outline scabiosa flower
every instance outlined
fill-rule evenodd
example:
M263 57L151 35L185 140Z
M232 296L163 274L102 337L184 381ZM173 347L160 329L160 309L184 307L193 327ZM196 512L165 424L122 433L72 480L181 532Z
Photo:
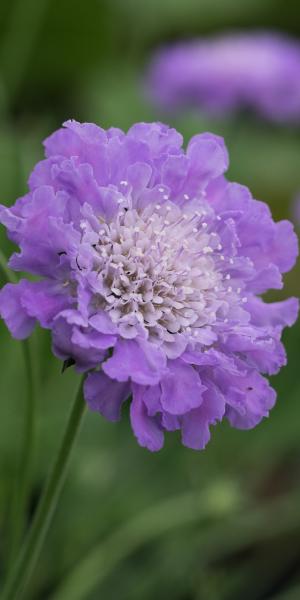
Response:
M179 43L161 50L154 58L147 79L147 90L156 103L166 109L174 109L187 106L194 106L212 114L224 114L244 108L250 108L272 121L300 120L300 44L279 34L263 32L246 33L239 33Z
M140 444L154 451L162 448L165 431L181 430L184 445L197 449L204 448L210 437L209 426L226 417L235 428L252 428L267 415L275 400L275 393L261 373L275 374L286 361L280 338L282 328L295 322L298 300L292 299L268 305L257 296L270 288L282 288L281 274L292 267L297 253L297 240L288 221L274 223L267 205L254 200L247 188L227 181L223 175L228 165L227 150L221 137L206 133L194 136L184 152L181 134L159 123L134 125L126 134L115 127L106 131L94 125L69 121L45 141L46 159L37 164L29 179L30 191L11 208L1 207L0 217L12 240L20 246L21 251L12 255L9 264L12 269L29 272L41 279L33 281L22 279L17 285L7 284L0 293L0 313L15 338L24 338L30 334L36 322L52 330L53 352L62 360L75 363L77 371L89 371L85 384L85 397L89 407L113 421L119 419L123 402L130 398L130 414L133 430Z

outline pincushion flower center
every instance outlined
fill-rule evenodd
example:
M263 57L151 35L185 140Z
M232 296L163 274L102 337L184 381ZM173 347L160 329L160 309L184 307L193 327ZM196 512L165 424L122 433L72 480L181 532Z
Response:
M197 337L199 327L215 322L217 308L216 297L222 286L223 277L215 262L221 248L219 238L210 228L205 220L205 210L197 210L185 211L171 203L151 205L140 211L132 208L120 208L112 223L101 223L98 242L94 246L95 258L93 268L97 273L99 291L95 299L97 307L109 312L111 319L120 326L125 337L135 337L139 328L147 331L148 336L171 342L175 334L183 333Z

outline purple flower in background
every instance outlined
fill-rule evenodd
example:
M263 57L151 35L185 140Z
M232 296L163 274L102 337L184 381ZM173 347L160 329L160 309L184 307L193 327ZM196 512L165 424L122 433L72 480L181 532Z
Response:
M276 373L287 360L280 339L282 328L295 322L298 305L296 298L270 304L257 297L268 289L282 287L282 274L293 266L297 252L297 241L289 221L274 223L267 205L253 199L247 188L227 181L223 175L228 166L228 155L222 138L208 133L193 136L184 152L181 134L159 123L134 125L126 134L115 127L106 131L94 125L69 121L45 141L46 159L37 164L29 179L30 191L11 208L1 207L0 217L11 238L22 250L12 255L9 264L13 270L30 272L40 278L34 282L23 278L17 285L7 284L0 293L0 312L13 336L22 339L30 334L36 322L52 330L53 352L63 360L74 361L77 371L89 371L85 384L85 397L89 406L112 421L120 419L122 403L131 397L130 416L133 429L140 444L154 451L162 448L165 431L181 430L182 442L189 447L202 450L210 438L209 426L226 417L235 428L252 428L266 416L275 401L275 393L263 375Z
M241 33L183 42L163 49L154 57L147 79L147 89L150 96L156 103L166 109L177 109L181 107L194 106L212 114L226 114L242 108L250 108L271 120L279 121L300 120L300 44L279 34L263 32L255 32L251 34Z

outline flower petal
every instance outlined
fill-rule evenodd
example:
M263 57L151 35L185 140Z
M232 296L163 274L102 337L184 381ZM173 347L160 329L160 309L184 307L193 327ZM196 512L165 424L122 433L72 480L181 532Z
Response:
M270 387L268 381L257 372L251 372L250 374L233 382L226 397L228 405L226 411L226 415L231 425L240 429L250 429L254 427L265 417L269 416L269 410L274 406L276 398L276 393L274 389Z
M118 421L121 417L121 409L123 402L130 396L130 387L128 383L120 383L107 377L102 371L98 372L90 373L84 383L84 395L90 409L90 410L99 412L106 418L111 421Z
M119 381L126 381L130 378L135 382L144 385L154 385L158 383L164 373L166 365L166 358L159 348L148 342L132 340L124 340L120 339L117 343L114 349L113 356L106 361L103 365L103 369L108 376Z
M194 409L182 417L182 441L185 446L198 450L204 449L210 438L210 433L209 426L221 420L225 411L225 398L217 388L211 385L203 394L203 402L199 408Z
M201 383L199 373L191 366L178 359L173 361L169 361L168 365L169 371L161 381L162 394L161 395L161 403L164 410L173 415L179 415L201 405L203 393L206 388Z
M23 295L27 290L31 283L26 280L20 280L20 282L16 284L7 284L0 290L0 315L5 322L13 337L19 339L23 339L29 336L32 332L36 322L36 319L29 315L28 311L22 302Z
M147 448L151 451L157 451L162 448L164 441L164 434L155 417L150 417L147 412L143 399L143 389L141 386L133 385L133 398L130 407L130 418L133 431L140 445Z

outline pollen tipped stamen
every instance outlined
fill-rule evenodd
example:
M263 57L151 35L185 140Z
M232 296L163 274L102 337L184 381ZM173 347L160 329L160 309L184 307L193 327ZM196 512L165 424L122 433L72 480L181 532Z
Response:
M97 305L110 313L115 323L117 315L124 322L130 320L131 333L135 325L144 328L150 338L165 340L169 343L177 339L176 336L183 334L194 339L199 336L199 330L203 327L217 321L219 305L224 305L222 297L229 293L235 294L231 286L225 285L226 280L231 276L220 268L220 256L218 250L221 246L218 234L214 232L209 232L209 224L203 220L204 209L200 211L183 212L179 207L170 202L166 205L157 204L148 206L142 212L132 208L126 211L119 210L114 222L101 224L98 243L94 245L94 250L99 259L95 261L97 271L102 282L102 291L98 296ZM82 241L83 245L89 238L88 227L84 227ZM242 299L236 294L239 304ZM146 291L141 288L146 285ZM124 327L121 331L126 334Z

